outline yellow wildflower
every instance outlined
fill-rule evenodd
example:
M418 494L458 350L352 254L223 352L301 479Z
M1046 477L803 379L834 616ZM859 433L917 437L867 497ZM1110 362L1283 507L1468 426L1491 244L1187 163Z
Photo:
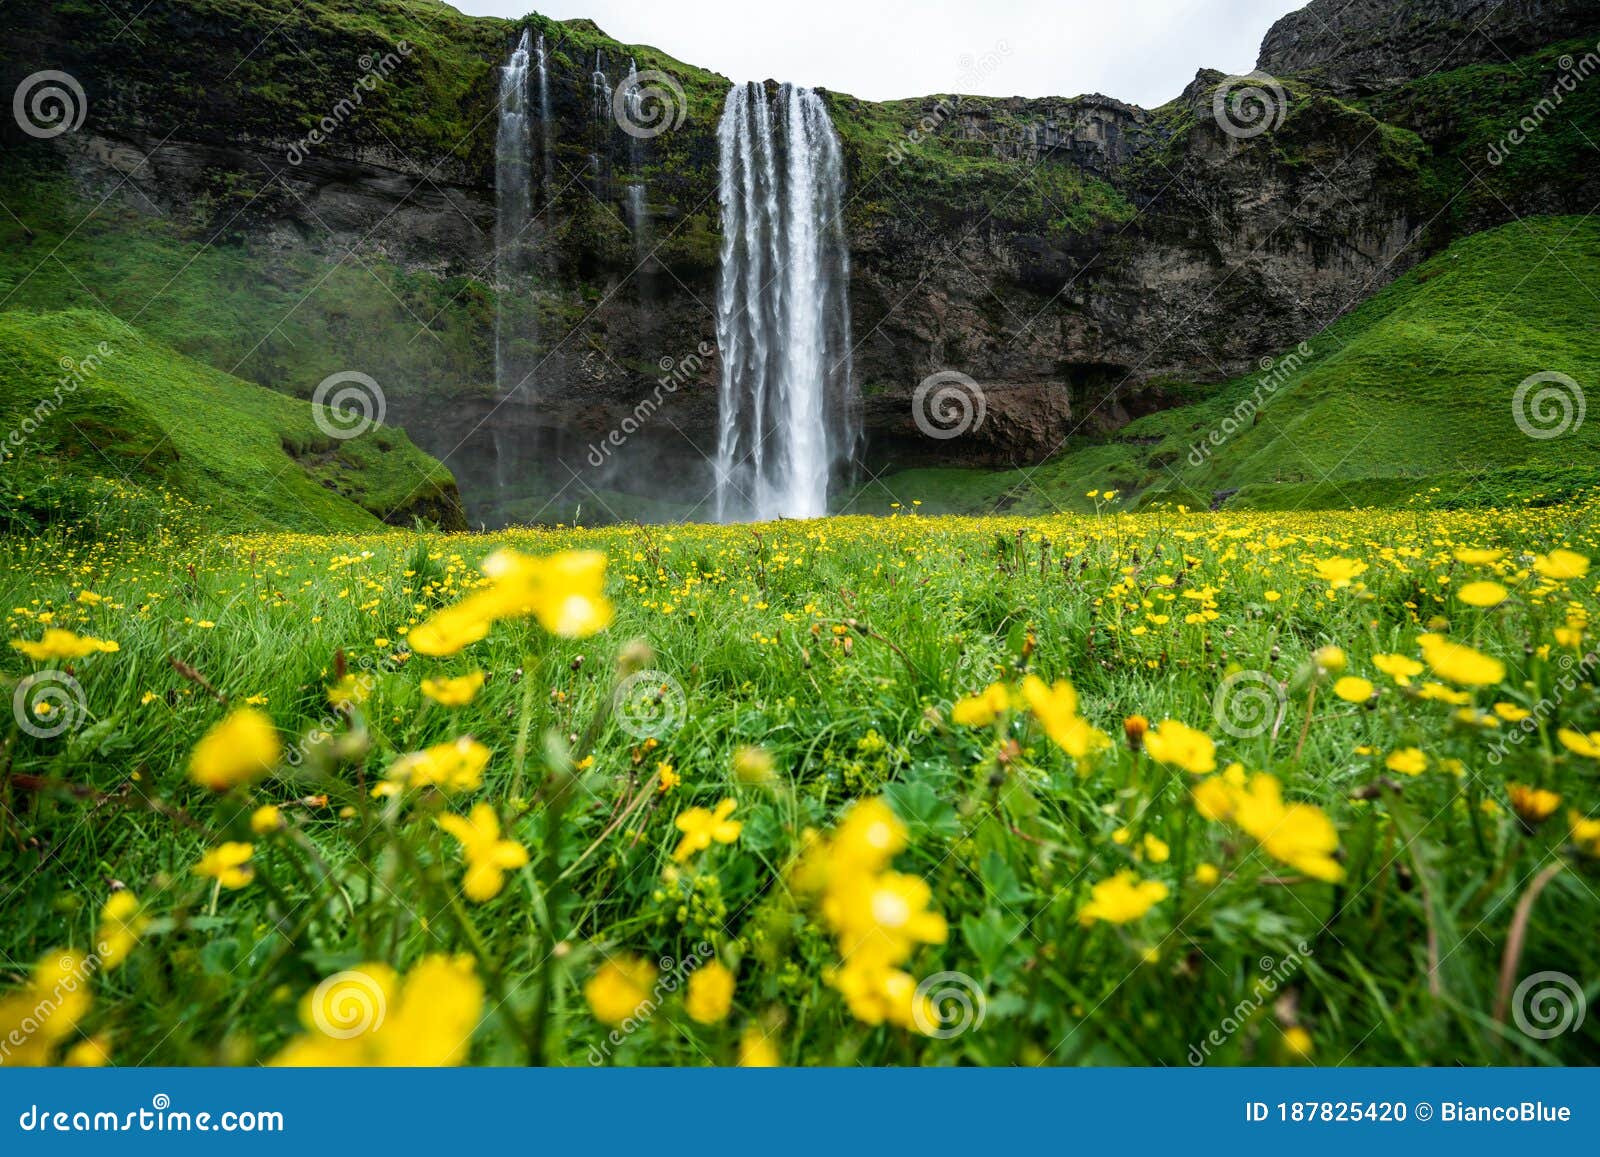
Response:
M483 772L490 757L490 749L469 736L463 736L453 741L401 756L386 772L389 779L414 789L432 787L447 793L476 791L482 784Z
M191 753L189 764L190 777L195 782L214 791L223 791L250 783L269 772L277 762L283 749L271 718L255 708L237 709L207 731Z
M512 840L502 839L500 821L493 807L486 803L478 803L467 818L452 814L439 817L438 825L460 843L467 866L463 879L463 893L474 902L484 902L494 897L503 889L505 872L525 866L529 859L526 847Z
M584 996L595 1017L604 1023L616 1027L637 1014L638 1010L651 999L651 991L658 974L654 965L640 958L624 956L605 962L584 985Z
M120 650L119 644L113 641L78 635L70 631L57 628L51 628L44 631L39 641L14 640L9 644L16 650L36 661L73 660L97 653L112 653Z
M1447 681L1464 686L1488 686L1500 683L1505 677L1505 665L1500 660L1483 654L1467 646L1453 642L1435 634L1422 634L1418 640L1425 661L1434 672Z
M249 863L254 851L253 845L245 842L228 841L206 852L194 868L195 874L216 880L222 888L237 889L246 886L253 879L254 869Z
M484 684L486 676L480 670L457 677L437 677L425 678L421 684L421 691L428 698L446 707L457 707L469 704Z
M734 973L718 961L714 960L696 969L689 977L684 1009L692 1019L702 1024L715 1024L726 1018L730 1010L735 987Z
M1178 721L1169 719L1163 721L1145 736L1145 747L1152 758L1160 763L1181 768L1193 774L1204 774L1216 770L1215 742L1207 735Z
M1338 698L1353 703L1365 703L1374 693L1374 685L1367 679L1354 676L1344 676L1337 680L1333 688L1334 693Z
M714 812L701 807L693 807L679 814L675 822L677 829L684 834L673 854L673 859L679 863L685 862L697 853L710 847L713 841L724 844L733 843L742 831L742 822L728 819L736 807L736 800L726 797L718 805Z
M1110 878L1091 885L1091 897L1080 909L1079 922L1087 926L1097 921L1124 924L1141 918L1156 904L1167 898L1169 890L1163 882L1152 880L1139 880L1132 870L1122 870Z
M461 1065L468 1060L472 1035L483 1017L483 986L470 956L429 955L420 959L403 980L394 969L383 963L366 963L327 978L305 995L299 1008L304 1031L269 1062L276 1067L382 1066L387 1067L436 1067Z

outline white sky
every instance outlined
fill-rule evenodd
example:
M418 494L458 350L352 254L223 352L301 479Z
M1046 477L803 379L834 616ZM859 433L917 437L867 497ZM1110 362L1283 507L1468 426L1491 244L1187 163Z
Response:
M679 59L742 80L778 79L828 88L868 99L880 100L956 91L972 95L1069 96L1095 91L1150 108L1176 97L1201 66L1236 74L1251 71L1262 36L1277 17L1304 6L1305 0L838 0L470 0L448 0L466 13L518 18L533 9L558 19L586 16L623 43L651 45Z

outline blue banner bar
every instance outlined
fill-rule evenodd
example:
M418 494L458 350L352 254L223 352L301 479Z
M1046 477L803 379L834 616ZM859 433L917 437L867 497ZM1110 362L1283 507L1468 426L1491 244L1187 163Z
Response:
M754 1152L763 1154L901 1153L974 1155L1005 1147L1047 1154L1107 1144L1139 1152L1189 1152L1224 1144L1291 1146L1295 1155L1392 1152L1448 1144L1450 1153L1503 1152L1508 1143L1559 1147L1540 1151L1593 1152L1600 1135L1600 1081L1594 1069L1305 1069L837 1070L183 1070L13 1071L0 1074L0 1154L76 1150L102 1153L233 1148L281 1152L420 1151L423 1146L514 1145L517 1152Z

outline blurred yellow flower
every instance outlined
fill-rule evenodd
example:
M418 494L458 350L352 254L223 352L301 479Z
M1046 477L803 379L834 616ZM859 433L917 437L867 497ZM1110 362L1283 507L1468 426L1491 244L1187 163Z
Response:
M228 841L206 852L193 869L196 875L217 880L222 888L237 889L246 886L253 879L254 869L249 863L254 851L253 845L245 842Z
M1193 774L1204 774L1216 770L1215 742L1206 734L1179 721L1169 719L1161 722L1145 736L1145 748L1153 759L1162 764L1178 767Z
M11 640L11 647L36 661L68 660L80 658L97 653L112 653L120 650L119 644L113 641L78 635L70 631L57 628L51 628L44 631L39 641Z
M525 866L530 861L525 846L514 841L501 838L501 824L494 809L490 804L479 802L467 817L450 814L438 817L437 824L460 843L467 866L463 879L463 892L471 900L482 903L499 894L503 887L506 872Z
M485 676L483 672L477 671L466 675L455 677L437 677L425 678L421 684L421 691L428 698L446 707L459 707L470 703L484 684Z
M1508 590L1499 583L1488 581L1478 581L1465 584L1456 591L1457 599L1469 605L1479 607L1492 607L1504 602L1508 596Z
M437 1067L462 1065L468 1060L473 1033L482 1020L483 988L471 956L428 955L417 962L403 980L391 966L371 961L328 977L303 997L299 1012L304 1031L270 1061L275 1067Z
M713 960L696 969L689 977L684 1009L692 1019L702 1024L715 1024L725 1019L730 1010L735 987L734 973L718 961Z
M1334 693L1338 698L1353 703L1364 703L1371 697L1375 689L1371 681L1355 676L1344 676L1337 680L1333 688Z
M1141 918L1156 904L1167 898L1169 890L1163 882L1152 880L1139 880L1132 870L1122 870L1110 878L1091 885L1091 897L1080 909L1078 918L1081 924L1089 925L1097 921L1124 924Z
M235 710L208 730L191 753L189 764L190 779L214 791L223 791L250 783L268 773L278 762L282 749L277 731L269 716L253 708L246 707Z
M1077 695L1071 684L1061 679L1048 688L1039 677L1030 675L1023 682L1022 693L1027 705L1053 742L1075 760L1084 760L1094 754L1111 746L1110 737L1094 727L1077 713Z
M1425 667L1421 662L1400 654L1379 653L1372 656L1372 663L1378 670L1387 675L1399 686L1409 686L1412 678L1423 673Z
M603 1023L616 1027L637 1014L639 1009L652 999L652 989L658 974L654 965L639 957L623 956L606 961L584 985L584 996L595 1017Z
M387 778L413 789L430 787L449 793L476 791L482 785L483 773L491 754L487 747L469 736L463 736L453 741L401 756L387 771Z
M1004 683L993 683L982 693L959 700L953 707L951 713L952 721L958 725L972 727L989 727L999 715L1010 709L1010 694Z
M700 807L692 807L679 814L675 822L677 829L684 834L673 854L673 859L679 863L685 862L697 853L710 847L713 841L724 844L733 843L742 831L742 823L728 818L735 809L736 801L731 798L724 798L713 811Z
M138 898L133 892L125 889L111 894L102 908L100 915L100 923L96 933L96 950L102 970L110 970L119 966L137 945L149 924L149 918L143 914Z
M1394 751L1386 757L1385 765L1389 770L1402 774L1413 776L1420 774L1427 769L1428 761L1426 756L1419 748L1409 747Z
M1558 549L1534 559L1534 569L1545 578L1562 581L1583 577L1588 573L1591 561L1588 557L1566 549Z
M1472 648L1430 633L1419 636L1418 642L1428 666L1443 679L1464 686L1490 686L1500 683L1505 677L1505 665L1500 660L1483 654Z

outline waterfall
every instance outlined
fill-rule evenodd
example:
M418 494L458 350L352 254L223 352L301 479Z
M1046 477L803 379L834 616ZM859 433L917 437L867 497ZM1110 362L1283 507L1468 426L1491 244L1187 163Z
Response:
M541 132L541 147L544 175L545 196L548 201L553 183L553 134L552 129L549 75L544 33L540 33L536 42L536 59L539 95L539 113Z
M527 87L531 32L525 27L502 72L499 96L500 107L496 149L496 197L497 201L495 265L497 298L496 319L496 386L501 393L522 383L511 347L513 340L527 341L531 336L517 317L508 316L517 297L513 286L527 273L528 230L531 222L531 138L527 102Z
M595 56L595 65L591 76L593 149L590 155L591 166L594 174L594 193L604 199L606 195L606 180L610 148L613 90L604 71L602 52L597 48Z
M716 502L717 521L825 515L829 477L834 467L854 455L858 427L852 388L848 295L848 252L842 225L843 164L841 149L822 100L811 89L784 84L770 97L763 85L736 85L728 96L718 130L722 240L716 314L721 366Z
M628 152L631 181L625 188L625 208L629 227L633 237L637 272L641 274L650 250L650 223L648 218L646 186L642 173L644 141L640 135L628 133ZM634 126L646 125L647 120L639 87L636 62L630 57L627 82L623 89L627 121Z

